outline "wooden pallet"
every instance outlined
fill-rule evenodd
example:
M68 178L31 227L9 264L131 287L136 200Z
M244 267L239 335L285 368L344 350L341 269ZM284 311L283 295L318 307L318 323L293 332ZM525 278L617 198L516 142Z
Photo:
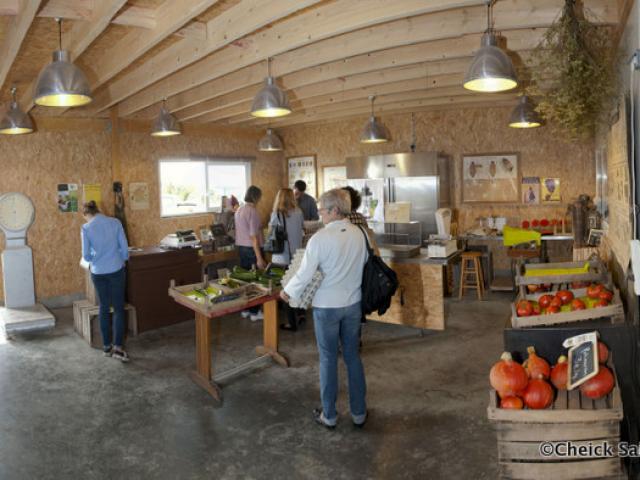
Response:
M624 310L619 292L617 288L610 284L607 288L613 292L614 296L611 303L605 307L590 308L583 310L579 310L568 312L559 312L554 314L544 315L546 314L522 317L517 316L516 306L518 302L523 299L537 301L543 295L554 295L558 288L557 284L550 292L543 292L523 296L520 292L515 302L511 304L511 312L512 310L511 323L513 328L521 328L554 325L564 323L569 323L608 317L610 317L612 323L624 322ZM568 289L573 293L575 298L586 297L586 288L581 289Z
M564 442L571 441L573 445L603 445L606 441L609 445L616 446L620 439L620 421L623 415L619 386L616 381L615 389L605 398L594 401L580 394L579 389L559 392L551 408L543 410L512 410L499 408L499 397L494 390L490 391L489 405L487 410L489 419L494 425L497 435L499 466L501 478L514 479L622 479L621 460L617 457L583 457L577 456L559 457L553 456L545 457L540 454L540 445L544 442Z
M97 338L94 338L92 325L93 321L97 319L99 314L99 307L86 300L82 300L73 302L74 329L88 344L98 347L102 345ZM129 334L133 336L138 335L137 324L137 319L135 307L129 304L125 304L125 310L127 317L127 329ZM113 314L113 307L109 311Z

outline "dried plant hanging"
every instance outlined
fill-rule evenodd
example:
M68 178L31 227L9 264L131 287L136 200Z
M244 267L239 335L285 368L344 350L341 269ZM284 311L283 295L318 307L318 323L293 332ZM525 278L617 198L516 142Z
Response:
M534 50L532 58L534 67L531 68L532 83L527 89L528 93L537 97L538 105L537 110L546 120L554 123L560 127L569 139L576 140L592 137L603 110L609 106L609 100L615 97L617 80L617 55L611 45L611 32L609 28L598 26L587 20L583 6L575 0L566 0L561 16L546 32L541 43Z

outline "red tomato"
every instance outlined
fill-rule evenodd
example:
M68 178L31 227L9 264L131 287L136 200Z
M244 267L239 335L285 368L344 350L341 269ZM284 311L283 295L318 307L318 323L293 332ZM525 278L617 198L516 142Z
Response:
M522 223L522 227L523 229L527 229L531 226L530 225L529 221L525 220Z
M539 290L539 286L535 284L529 284L531 285L527 285L527 290L528 288L529 293L534 293Z
M561 290L556 293L556 295L561 301L563 305L567 305L568 304L573 300L574 296L572 292L568 290Z
M609 303L607 300L601 299L594 304L594 308L603 307L605 307L609 305Z
M538 300L539 305L543 308L547 308L550 304L552 300L554 297L550 295L542 295Z
M532 307L532 314L535 315L540 315L541 311L541 308L538 302L533 302Z
M598 296L599 299L607 300L605 301L610 302L613 298L613 293L610 291L604 288L603 287Z
M560 308L557 306L550 305L545 311L544 314L554 314L560 312Z
M539 226L539 221L537 219L533 219L531 223L532 227L536 227Z
M517 305L517 315L520 317L526 316L530 316L533 312L533 307L530 301L526 300L521 300Z
M542 227L546 227L549 226L549 220L545 218L544 218L540 220L540 224Z
M587 296L592 299L598 299L603 286L598 284L591 284L587 289Z
M582 310L586 309L586 305L585 304L582 300L578 299L573 299L571 303L571 310L573 311L578 310Z
M562 301L560 297L556 296L554 296L551 301L550 304L550 306L556 307L559 309L562 305Z

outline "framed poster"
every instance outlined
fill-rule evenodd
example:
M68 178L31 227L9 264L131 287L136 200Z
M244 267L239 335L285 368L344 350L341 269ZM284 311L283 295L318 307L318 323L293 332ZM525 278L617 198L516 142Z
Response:
M288 180L289 188L293 189L294 183L298 180L302 180L307 184L306 193L316 198L317 194L316 165L316 160L315 155L304 155L306 156L291 157L287 158L288 172Z
M522 177L522 203L529 205L540 204L540 177Z
M328 166L323 168L323 192L333 189L343 187L347 185L346 170L346 166Z
M57 184L57 200L58 210L61 212L78 212L78 184Z
M466 203L520 203L519 157L519 153L488 153L486 154L463 154L462 159L462 201Z
M129 194L130 208L133 210L144 210L149 209L149 194L148 183L129 183Z
M560 183L560 178L543 178L542 180L541 189L542 201L552 203L561 201Z

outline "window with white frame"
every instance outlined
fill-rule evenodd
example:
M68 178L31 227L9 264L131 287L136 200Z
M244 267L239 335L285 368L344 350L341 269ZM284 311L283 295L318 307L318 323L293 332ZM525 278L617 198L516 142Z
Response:
M214 158L211 159L168 159L159 161L159 169L161 200L161 217L167 217L220 211L222 197L233 195L241 201L250 183L251 173L250 159L236 159Z

